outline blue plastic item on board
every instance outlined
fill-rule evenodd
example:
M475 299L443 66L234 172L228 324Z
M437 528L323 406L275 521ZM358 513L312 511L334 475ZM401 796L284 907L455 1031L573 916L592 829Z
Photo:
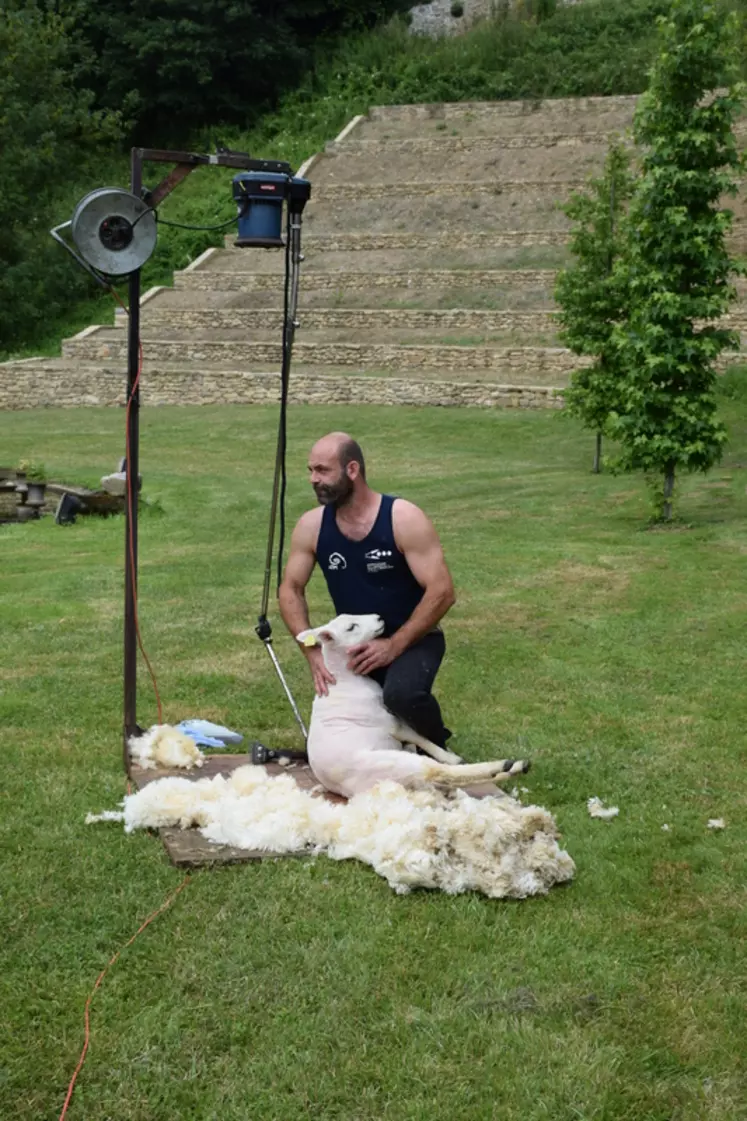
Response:
M242 734L207 720L196 718L183 721L177 725L178 729L194 739L199 746L220 747L228 745L238 745L242 743L244 738Z

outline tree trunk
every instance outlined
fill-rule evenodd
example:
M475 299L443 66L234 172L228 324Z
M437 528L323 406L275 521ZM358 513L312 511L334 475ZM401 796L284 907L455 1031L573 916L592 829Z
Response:
M666 522L672 519L672 497L674 489L675 475L675 464L669 464L665 471L662 512L663 518Z
M598 474L601 470L602 434L600 430L596 435L596 439L595 452L593 466L593 473Z

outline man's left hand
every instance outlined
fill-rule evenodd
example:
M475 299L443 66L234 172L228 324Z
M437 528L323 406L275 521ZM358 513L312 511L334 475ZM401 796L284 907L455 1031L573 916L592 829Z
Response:
M348 652L349 657L348 666L354 673L361 675L367 675L376 670L390 665L398 655L391 638L380 638L351 647Z

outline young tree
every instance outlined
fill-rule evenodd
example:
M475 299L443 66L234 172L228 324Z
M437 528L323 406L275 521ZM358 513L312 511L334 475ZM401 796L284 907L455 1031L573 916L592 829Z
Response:
M602 178L591 180L588 191L574 193L563 210L575 224L570 246L576 263L558 274L554 295L561 309L558 315L561 339L575 354L592 356L593 362L590 366L575 371L565 397L567 410L597 433L593 470L600 471L602 437L609 415L618 405L620 370L619 352L612 339L614 326L624 318L626 297L621 271L615 268L624 244L621 221L632 187L629 153L620 143L610 146Z
M657 513L670 520L676 471L705 471L718 461L727 435L716 415L715 362L723 350L737 345L737 336L717 325L736 293L732 281L736 266L724 241L731 224L732 212L722 209L723 195L736 192L735 173L741 165L733 128L745 91L740 83L724 90L735 74L736 17L708 0L673 0L670 14L660 19L661 49L635 117L634 134L641 151L642 172L630 204L626 278L629 306L627 321L614 331L626 376L620 381L620 401L609 419L608 432L622 444L618 466L626 470L641 470L656 479Z

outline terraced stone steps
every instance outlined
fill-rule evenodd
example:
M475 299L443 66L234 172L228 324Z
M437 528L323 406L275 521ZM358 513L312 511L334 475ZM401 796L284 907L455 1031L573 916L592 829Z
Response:
M333 271L321 272L305 268L302 273L299 307L395 307L402 306L423 307L509 309L530 306L540 308L552 308L556 271L552 269L473 270L469 269L386 272ZM175 273L175 289L159 289L159 308L167 301L179 307L196 307L192 293L200 292L199 307L234 307L279 308L282 304L282 290L273 274L214 269ZM736 277L735 284L739 300L747 300L747 279Z
M369 235L414 234L440 236L446 244L458 233L474 232L503 245L523 244L529 242L524 231L560 232L562 242L567 240L570 223L558 204L568 196L559 186L554 193L544 189L536 190L533 185L504 191L500 185L491 182L484 191L409 197L399 195L374 201L341 199L339 204L313 210L306 216L304 244L308 253L325 246L321 239L344 234L359 236L363 230Z
M603 163L608 147L607 141L588 141L582 137L560 143L549 138L543 143L508 146L494 140L492 147L484 143L451 137L440 142L345 141L328 155L315 173L323 187L338 181L360 182L368 169L374 170L378 182L414 181L421 175L426 182L448 182L454 179L485 179L492 175L496 178L536 180L546 176L560 180L569 179L582 180Z
M567 235L562 231L512 231L489 234L458 231L447 235L410 233L358 235L332 235L324 239L307 239L304 250L307 271L318 272L370 271L378 274L391 269L393 273L415 270L452 270L503 271L514 269L558 269L568 261ZM233 249L205 264L205 272L213 271L245 273L250 271L242 249ZM282 264L278 254L268 253L266 258L255 257L252 270L281 276Z
M376 108L311 162L312 197L304 215L304 253L291 391L291 401L460 405L491 407L559 407L571 371L585 363L558 344L552 293L557 269L568 263L569 226L559 204L601 166L610 134L622 135L632 119L636 98L589 99L532 103L492 103ZM223 250L209 250L192 267L175 275L173 288L152 289L141 305L144 363L141 387L143 404L278 401L284 252L236 249L232 234ZM15 408L32 404L123 403L126 364L125 316L116 316L112 327L94 327L65 342L61 359L8 364L0 369L0 390ZM747 245L747 205L742 197L733 206L738 219L732 247ZM738 307L727 323L747 337L747 308ZM747 283L739 281L740 293L747 298Z
M320 272L303 267L299 303L300 308L364 308L393 307L434 309L483 308L491 310L546 308L553 306L554 270L508 270L504 271L446 270L368 273L340 271ZM197 270L175 274L175 289L160 289L157 306L206 310L214 308L281 308L283 291L272 274L244 273Z
M568 245L569 233L567 229L537 228L486 230L470 228L438 233L413 228L396 232L349 233L345 232L307 236L304 243L305 256L316 270L339 268L346 259L349 267L351 254L370 254L380 252L394 254L416 250L424 256L410 261L431 270L439 267L435 259L439 255L451 258L450 268L476 267L481 261L484 268L493 269L502 267L485 259L485 254L513 250L554 248L563 249ZM219 267L223 270L247 271L245 257L246 252L230 243L227 255L218 262L206 266L208 270ZM738 253L747 245L747 220L737 218L728 243ZM255 258L255 263L265 265L256 271L281 272L283 266L279 254L267 250L265 260ZM375 265L375 260L361 258L355 263ZM466 263L460 264L453 260L456 254ZM403 265L393 265L394 271L403 271ZM555 257L566 258L568 253L558 253ZM551 267L538 264L533 266L526 267ZM423 264L427 256L430 263ZM558 217L558 225L564 220Z

